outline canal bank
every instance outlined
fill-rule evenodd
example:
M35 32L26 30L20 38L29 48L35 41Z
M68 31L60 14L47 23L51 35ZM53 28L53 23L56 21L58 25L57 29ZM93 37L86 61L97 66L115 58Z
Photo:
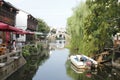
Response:
M37 58L34 56L39 56L40 53L43 46L41 46L43 45L39 43L41 42L36 42L36 44L32 44L23 46L22 49L18 49L10 52L6 52L5 54L0 56L0 80L5 80L6 79L17 71L24 65L27 63L25 62L30 63L33 65L31 66L37 66L34 64L35 58L37 61L38 57ZM29 59L33 60L31 61L27 60ZM29 55L27 55L23 54L25 53ZM28 66L29 68L29 65Z
M50 56L48 52L50 51L46 50L46 48L44 48L40 53L39 55L34 55L30 56L26 59L27 63L13 74L6 79L7 80L31 80L33 78L37 71L40 65L42 65L49 57Z
M15 79L14 79L8 78L15 74L19 72L19 71L24 71L23 72L21 75L21 72L20 73L21 76L22 74L27 75L27 74L31 75L35 72L36 72L37 69L39 64L41 64L41 59L44 60L44 58L49 57L48 53L46 52L48 52L47 47L48 47L47 44L47 42L46 44L43 40L43 42L37 42L34 44L28 44L23 47L22 50L21 54L22 58L20 57L17 58L21 58L20 61L18 59L14 64L18 66L20 68L16 68L16 70L13 70L13 69L9 72L8 73L10 74L6 74L4 79L3 77L2 80L10 80L8 79L13 80L15 80ZM19 76L15 75L15 77L18 77L16 79L17 80L18 80ZM10 63L8 64L13 66L12 67L14 66L12 64L14 63ZM16 61L17 57L17 56L14 57ZM9 68L7 69L11 68L11 66L6 68L6 69ZM16 53L14 53L14 55L19 55ZM22 63L23 63L25 63L22 65L18 65ZM29 80L30 76L29 75L29 78L27 77L24 78L28 78ZM28 64L25 64L26 62ZM25 69L21 69L24 68L25 67ZM20 79L24 80L21 78L20 78ZM13 58L13 55L12 56Z
M4 56L0 56L0 61L1 59L2 63L0 63L1 64L0 67L0 80L4 80L16 71L26 63L26 61L22 55L22 52L20 51L15 51L17 52L13 52L3 55Z

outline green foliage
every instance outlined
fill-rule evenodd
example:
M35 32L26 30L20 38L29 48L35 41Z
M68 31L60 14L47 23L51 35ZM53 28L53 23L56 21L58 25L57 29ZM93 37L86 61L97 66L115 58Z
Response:
M73 10L73 14L72 16L68 18L67 23L67 30L70 35L71 35L70 50L73 52L78 53L82 53L88 55L90 55L94 53L98 53L103 51L106 46L108 47L112 46L112 35L113 35L120 31L120 12L119 7L120 9L120 4L118 4L117 0L87 0L86 3L83 3L78 6ZM80 50L75 50L77 48Z
M41 50L42 45L41 44L37 44L37 46L33 45L25 45L22 49L22 53L24 57L29 56L32 54L36 53Z
M33 45L29 47L29 52L32 54L37 53L38 49L37 51L37 47L34 46L36 45Z
M38 43L40 44L37 44L37 48L40 49L41 49L42 45L43 44Z
M56 30L57 31L54 27L51 31L51 33L56 34Z
M29 56L30 55L29 50L30 46L28 45L24 46L22 49L22 53L24 57Z
M38 21L38 32L48 33L50 30L49 26L45 23L47 22L45 22L41 19L37 19Z

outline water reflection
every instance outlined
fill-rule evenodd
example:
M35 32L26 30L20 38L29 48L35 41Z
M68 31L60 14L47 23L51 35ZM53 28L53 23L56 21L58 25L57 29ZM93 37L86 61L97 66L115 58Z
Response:
M69 54L69 50L64 48L65 44L65 42L64 40L60 41L60 40L53 43L50 43L50 51L49 51L45 49L42 53L42 54L38 56L34 56L30 57L27 61L27 64L22 68L16 72L10 77L6 80L120 80L119 75L120 77L120 71L113 68L109 66L102 66L97 69L90 70L78 69L72 65L71 64L69 60L67 60Z
M9 78L5 80L32 80L33 76L35 75L37 71L39 66L43 64L49 57L48 51L47 50L43 50L41 54L39 55L29 56L31 57L27 58L27 64L26 64L21 68L19 69L21 70L19 70L9 77L7 77Z
M66 41L64 40L56 40L56 41L49 44L50 45L49 48L51 50L60 49L64 49L65 45L66 45Z
M74 66L72 63L71 65L71 69L76 73L81 73L85 72L85 69L81 69L83 68L79 69L75 67L77 66Z
M74 79L72 80L120 80L119 75L120 77L120 71L109 66L103 66L98 68L98 69L89 70L79 69L75 69L77 68L68 61L66 62L66 66L67 74L72 78Z
M45 65L39 66L39 68L36 74L33 78L33 80L71 80L71 78L66 74L66 70L65 63L67 59L69 52L69 50L64 48L65 49L58 49L52 50L52 53L50 57L44 64Z

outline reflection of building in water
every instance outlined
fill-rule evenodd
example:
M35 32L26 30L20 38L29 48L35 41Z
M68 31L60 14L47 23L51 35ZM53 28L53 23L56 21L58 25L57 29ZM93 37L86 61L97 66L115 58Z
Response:
M49 55L53 54L52 53L52 50L50 50Z
M65 44L65 40L56 40L56 47L59 48L64 48Z
M54 43L50 43L49 46L49 50L56 50L54 49L58 48L60 49L61 47L61 49L65 47L66 41L64 40L56 40L56 42Z
M56 44L54 43L50 43L49 46L49 50L54 50L56 48Z

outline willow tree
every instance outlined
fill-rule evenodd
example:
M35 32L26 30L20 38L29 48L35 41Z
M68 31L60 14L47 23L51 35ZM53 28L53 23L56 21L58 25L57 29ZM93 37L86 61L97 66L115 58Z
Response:
M83 3L79 5L79 6L74 9L73 14L69 19L68 17L68 30L71 36L71 49L73 52L74 48L78 48L80 50L76 53L90 54L94 53L99 52L99 53L103 51L106 46L108 47L112 46L112 39L111 35L115 34L115 33L119 32L120 28L120 10L119 11L120 6L117 0L87 0L86 3L83 4Z
M83 3L81 4L75 8L74 8L73 12L73 16L72 16L68 18L68 23L67 21L68 25L68 32L70 33L71 37L71 42L70 46L71 44L71 49L69 49L73 52L78 53L87 53L84 51L88 51L83 49L86 49L84 48L87 44L88 45L84 39L85 39L84 30L85 26L84 28L85 23L84 25L85 18L90 14L90 11L85 3Z

